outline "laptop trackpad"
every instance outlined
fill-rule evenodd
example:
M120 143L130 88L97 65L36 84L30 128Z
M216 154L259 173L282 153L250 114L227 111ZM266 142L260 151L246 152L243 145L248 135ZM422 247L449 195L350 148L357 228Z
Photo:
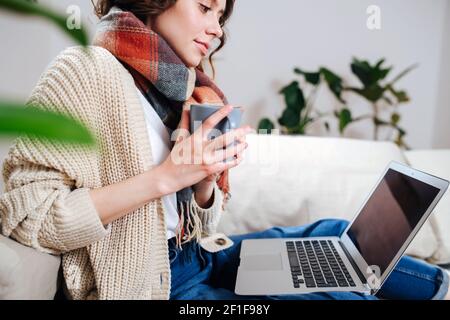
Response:
M270 271L283 270L281 254L261 254L259 255L250 255L246 256L242 259L240 267L241 267L245 270L256 270L263 271L265 270Z

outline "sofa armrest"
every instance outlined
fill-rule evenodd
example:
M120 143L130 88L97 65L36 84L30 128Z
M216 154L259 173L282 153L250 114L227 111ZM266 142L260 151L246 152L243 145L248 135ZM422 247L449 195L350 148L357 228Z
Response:
M0 300L24 299L25 300L31 299L50 300L54 298L57 288L57 281L58 273L61 262L61 257L42 253L32 248L23 245L9 238L0 235Z

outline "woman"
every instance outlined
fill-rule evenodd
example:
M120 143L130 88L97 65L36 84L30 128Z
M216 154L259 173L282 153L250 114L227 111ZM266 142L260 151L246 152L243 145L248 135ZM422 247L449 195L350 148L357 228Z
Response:
M245 138L250 128L240 128L208 142L207 136L210 130L230 112L225 96L202 71L200 65L213 41L219 39L219 49L223 46L225 38L222 29L233 8L234 0L101 0L96 4L100 20L93 47L88 50L70 48L63 52L43 76L30 97L30 105L52 109L67 113L87 124L98 138L100 152L79 146L68 146L21 136L10 152L4 166L6 191L0 200L2 232L25 244L49 253L62 254L65 294L72 299L239 299L233 292L241 240L251 238L339 235L347 225L345 221L327 220L303 227L275 228L263 232L232 238L234 246L212 254L199 245L198 239L214 233L229 191L227 176L228 170L238 165L247 146ZM381 291L379 297L387 298L443 299L448 294L448 276L439 268L404 257ZM194 103L225 105L193 134L188 133L189 106ZM288 299L376 299L354 293L319 293L282 297ZM240 141L236 148L227 147L234 138ZM222 162L234 155L235 161ZM280 297L251 297L267 299Z

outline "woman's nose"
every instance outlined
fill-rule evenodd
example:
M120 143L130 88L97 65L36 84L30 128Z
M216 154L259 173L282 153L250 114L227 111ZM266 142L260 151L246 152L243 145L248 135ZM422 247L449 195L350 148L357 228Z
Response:
M215 35L217 38L221 38L223 34L223 32L222 28L218 19L212 18L212 20L210 26L207 30L207 33Z

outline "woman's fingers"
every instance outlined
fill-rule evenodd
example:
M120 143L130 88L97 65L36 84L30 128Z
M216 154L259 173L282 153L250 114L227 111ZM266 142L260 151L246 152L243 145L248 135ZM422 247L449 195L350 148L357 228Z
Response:
M215 149L220 149L230 145L231 144L236 140L241 141L241 142L245 141L245 136L254 130L249 126L245 127L233 130L230 131L225 134L218 137L208 143L213 144Z
M244 151L248 147L248 143L244 142L245 143L240 143L229 147L226 149L216 150L214 156L214 162L217 162L225 160L233 157L239 154Z
M228 170L237 166L241 163L243 159L243 155L242 154L238 154L237 157L230 161L225 162L221 161L215 164L213 167L214 172L220 173L226 170Z
M226 105L220 109L204 121L202 125L199 129L201 129L203 138L206 139L210 133L218 123L228 116L233 109L234 108L230 105Z

